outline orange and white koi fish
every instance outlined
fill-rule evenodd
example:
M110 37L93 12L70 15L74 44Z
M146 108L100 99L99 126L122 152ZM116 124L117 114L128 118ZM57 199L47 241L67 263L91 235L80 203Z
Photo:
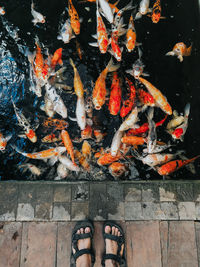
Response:
M83 140L86 139L92 138L92 127L89 125L87 125L84 130L81 131L81 137Z
M82 145L82 153L85 158L91 158L91 146L87 140L84 140L83 144Z
M153 107L157 104L156 103L153 97L150 93L147 92L142 89L140 89L136 92L138 93L138 98L143 107L142 110L145 110L148 106Z
M75 93L77 96L78 97L82 98L84 94L84 89L80 76L76 67L72 59L70 57L70 63L74 70L74 87Z
M52 134L47 135L40 140L44 143L53 143L61 140L61 137L59 136L57 137L54 133L50 133Z
M80 25L79 16L72 2L72 0L70 0L68 1L68 5L70 20L71 26L73 30L76 35L80 34Z
M117 61L121 61L122 57L122 50L119 46L118 41L119 36L116 33L115 35L112 31L111 38L111 47L112 49L111 54L115 57Z
M30 153L23 152L20 150L15 146L12 147L19 153L26 157L33 159L47 159L52 157L56 157L65 152L66 150L66 148L64 147L58 147L52 148L38 152Z
M173 50L165 54L168 56L177 56L181 63L183 60L183 56L189 56L191 55L192 45L191 46L187 48L187 46L182 42L175 44L175 47L174 45Z
M34 24L35 25L38 23L45 23L45 17L40 13L35 10L34 9L34 4L32 0L31 9L31 13L34 19L32 21Z
M129 170L127 164L122 163L118 162L113 162L108 168L110 174L115 178L120 178L122 176L127 174Z
M63 165L67 167L67 169L71 170L72 171L76 171L76 172L80 171L80 170L79 166L75 164L68 158L64 155L59 155L58 160L59 158L59 160Z
M167 114L171 115L172 113L172 109L170 105L167 101L166 97L154 86L149 82L143 78L139 77L139 81L144 84L149 92L153 97L157 105Z
M95 129L93 132L96 139L97 144L98 143L101 142L106 134L107 133L102 133L101 130Z
M178 170L188 164L189 164L194 161L198 158L200 157L200 155L197 156L187 160L177 160L171 161L161 166L157 167L156 166L156 171L157 171L159 175L165 176L170 174Z
M184 122L184 116L180 115L178 115L178 113L175 109L173 112L173 117L168 123L166 127L167 130L170 130L175 128L180 125Z
M119 130L121 131L125 131L131 128L134 128L134 126L138 119L138 112L137 105L131 112L128 116L120 126Z
M120 111L120 116L123 118L131 111L135 103L136 99L136 90L134 84L127 78L126 77L126 82L127 82L129 87L130 93L129 99L128 99L124 101Z
M184 136L188 127L188 121L190 110L190 104L188 103L185 108L184 121L184 122L173 130L169 130L169 132L175 140L176 139L181 139L179 140L183 141Z
M112 81L111 90L110 96L108 109L109 109L111 115L117 115L120 109L121 103L122 94L121 83L120 79L118 77L117 72L113 72L113 77Z
M19 125L24 128L25 134L25 135L30 141L34 143L37 142L37 137L34 130L32 128L30 124L23 114L20 111L16 106L14 102L13 103L13 99L12 101L14 109Z
M108 165L120 159L122 156L120 152L118 152L116 156L112 156L110 152L106 153L99 157L98 161L97 162L98 165Z
M62 40L65 44L70 42L71 39L76 37L75 36L73 33L72 27L71 26L69 18L63 25L57 38L58 40Z
M111 57L111 59L106 67L101 73L95 83L95 88L94 86L92 99L94 106L94 107L96 110L100 110L102 106L105 102L107 90L106 92L106 84L105 80L106 80L107 73L110 72L116 71L119 67L119 65L114 65L112 59Z
M150 1L151 0L141 0L139 7L139 10L135 17L135 19L139 19L143 16L141 15L146 15L148 13L152 11L149 7Z
M53 57L51 59L51 65L50 65L53 70L54 70L57 64L61 65L61 66L63 65L62 56L62 48L58 48L60 49L57 49L54 53Z
M19 168L23 168L23 172L27 171L28 169L33 175L37 176L40 176L42 173L41 169L40 169L36 166L34 164L28 163L24 163L26 164L22 164L17 167Z
M80 164L84 169L85 170L88 172L90 172L90 166L86 159L84 155L82 155L82 153L77 150L74 151L75 156L79 161Z
M129 20L128 29L126 33L126 40L125 44L128 51L128 52L132 52L134 49L136 45L136 32L134 24L134 21L132 15L131 15Z
M0 7L0 15L5 15L5 12L4 7Z
M61 137L63 142L68 154L69 154L71 158L73 163L75 164L74 151L72 142L70 137L67 131L66 130L62 130L61 133Z
M0 151L1 151L5 150L7 143L10 139L11 139L12 135L8 135L7 137L4 137L2 133L0 133Z

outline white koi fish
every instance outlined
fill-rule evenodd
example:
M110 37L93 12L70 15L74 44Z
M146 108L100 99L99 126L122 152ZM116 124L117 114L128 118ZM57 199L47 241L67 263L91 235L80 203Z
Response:
M38 23L45 23L45 17L40 13L35 10L34 9L34 4L32 1L31 8L31 13L34 19L32 21L34 24L35 25Z
M81 130L84 130L86 126L86 115L85 108L84 97L79 97L77 98L76 111L76 116L77 122Z
M149 154L153 153L156 146L157 140L156 125L154 121L153 120L154 109L152 108L150 108L148 114L148 118L149 130L147 140L147 150L148 154Z
M150 2L150 0L141 0L139 7L139 10L135 17L135 19L139 19L143 16L141 15L146 15L147 13L152 12L152 9L149 8Z
M58 40L62 40L65 44L70 42L71 39L76 37L75 36L73 33L73 31L70 23L70 19L68 19L63 25L57 38Z
M24 163L26 164L22 164L17 167L19 168L23 168L23 172L27 171L25 170L30 170L31 173L36 176L40 176L42 173L42 172L38 167L33 164L29 163Z
M112 9L109 4L106 0L96 0L97 3L98 1L97 6L99 2L99 4L101 8L101 12L104 17L110 22L108 23L112 23L114 18L113 14Z
M61 163L60 163L57 168L57 174L58 176L54 179L57 180L58 180L66 178L69 172L69 171L66 166Z
M111 152L111 156L116 156L119 149L121 143L121 139L123 135L123 131L117 130L112 140L110 152Z
M135 123L138 121L138 111L137 107L135 107L124 121L121 125L119 129L119 131L125 131L131 128L134 128Z
M71 161L70 159L63 155L62 155L58 157L59 161L65 166L68 167L66 168L72 171L76 171L76 172L80 171L80 168Z

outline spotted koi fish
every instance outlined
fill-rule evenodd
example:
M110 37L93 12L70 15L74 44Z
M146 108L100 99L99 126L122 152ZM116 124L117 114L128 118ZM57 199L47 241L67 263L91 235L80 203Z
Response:
M121 83L119 78L118 77L117 72L114 72L113 74L113 78L111 88L111 90L109 104L108 110L109 109L111 115L117 115L120 109L122 94Z
M79 16L72 2L72 0L70 0L68 1L68 5L70 20L71 26L73 30L76 35L80 34L80 25Z
M121 108L120 112L120 116L123 118L131 111L135 103L136 97L136 90L134 84L127 78L126 77L126 82L127 82L129 87L130 93L129 99L128 99L123 102L123 106Z
M192 45L191 46L187 48L187 46L182 42L175 44L175 47L174 45L173 50L165 54L168 56L177 56L181 63L183 60L183 56L189 56L191 55Z

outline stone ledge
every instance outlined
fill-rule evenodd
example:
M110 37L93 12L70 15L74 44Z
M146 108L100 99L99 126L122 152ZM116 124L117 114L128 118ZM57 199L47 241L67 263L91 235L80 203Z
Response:
M117 220L200 220L200 181L185 181L122 181L118 182L114 181L100 182L80 182L48 181L0 181L0 221L75 221L87 218L103 221L108 219Z

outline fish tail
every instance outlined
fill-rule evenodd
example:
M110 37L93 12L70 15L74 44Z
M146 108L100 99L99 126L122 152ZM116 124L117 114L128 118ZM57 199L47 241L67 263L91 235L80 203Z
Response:
M189 56L191 55L192 48L192 45L186 49L186 54L184 55Z
M72 59L70 58L69 60L72 67L75 69L76 67Z
M154 112L154 108L149 108L148 115L147 114L148 120L149 121L151 121L153 118Z
M32 0L31 5L31 9L34 9L34 4Z
M188 104L186 105L184 110L185 114L184 116L187 118L189 116L190 110L190 103L186 103Z
M19 148L16 147L18 146L12 145L10 146L17 152L25 156L26 156L26 153L22 152Z
M114 65L112 58L111 57L110 61L109 61L107 66L106 67L107 71L110 72L116 71L120 66L120 64Z

